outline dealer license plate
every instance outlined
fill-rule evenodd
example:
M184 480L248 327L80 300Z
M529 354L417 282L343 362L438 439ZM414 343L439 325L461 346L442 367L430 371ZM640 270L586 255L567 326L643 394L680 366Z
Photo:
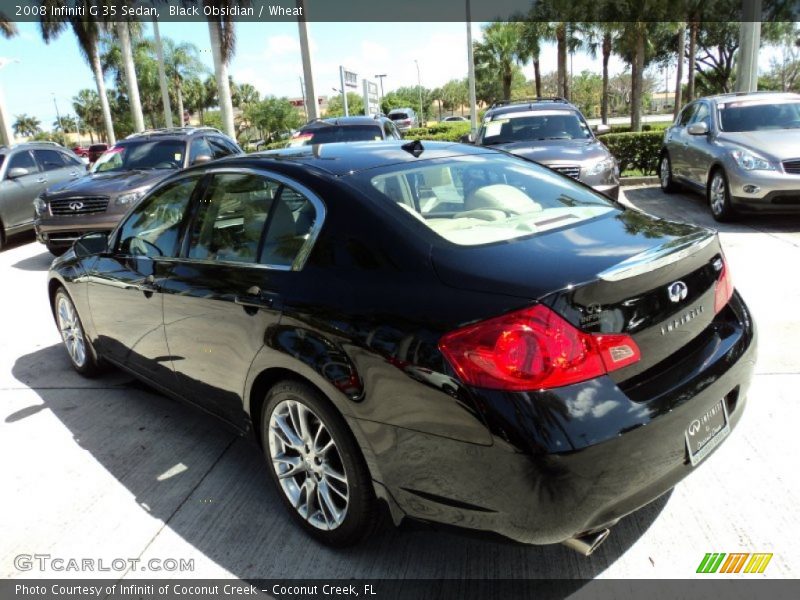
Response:
M685 432L686 444L690 462L694 466L701 462L713 449L721 443L730 432L729 420L724 400L720 400L704 414L691 422Z

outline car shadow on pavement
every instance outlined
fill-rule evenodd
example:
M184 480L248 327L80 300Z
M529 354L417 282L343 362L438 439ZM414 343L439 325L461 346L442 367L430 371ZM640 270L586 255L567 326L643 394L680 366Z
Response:
M800 212L796 215L764 215L754 214L741 215L737 220L727 223L717 222L712 216L706 200L702 195L690 192L683 192L672 194L666 194L657 186L625 187L623 193L627 203L644 212L660 218L698 225L723 232L746 233L783 233L800 231Z
M2 417L11 425L46 409L58 418L78 445L132 494L139 509L148 512L213 562L239 578L508 579L564 579L555 596L567 596L612 565L643 535L666 505L668 494L619 522L609 539L588 559L560 545L534 546L476 538L470 535L418 526L395 528L387 524L374 537L351 549L333 550L315 542L292 523L268 477L266 466L255 444L230 432L213 418L193 408L171 400L138 383L131 383L114 372L94 380L85 380L72 371L63 347L54 345L17 358L11 373L29 386L42 398L43 408L28 407ZM142 559L152 556L181 556L181 545L160 534L151 541ZM49 377L30 376L47 363ZM191 577L207 576L200 567ZM57 388L49 384L53 376L60 382ZM45 477L47 465L40 466Z
M49 270L51 264L55 257L49 252L49 251L45 251L41 253L21 260L12 265L14 268L27 271L45 271Z

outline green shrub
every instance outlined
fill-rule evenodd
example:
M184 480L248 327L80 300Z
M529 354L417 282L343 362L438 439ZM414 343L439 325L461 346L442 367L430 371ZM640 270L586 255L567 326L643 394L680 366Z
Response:
M655 174L657 169L659 154L662 146L664 135L662 130L636 133L610 133L602 136L602 141L619 163L620 172L636 170L646 174Z
M404 139L414 140L412 139L446 141L459 141L461 137L470 132L470 124L462 122L451 124L436 124L430 127L422 128L414 128L406 130L403 134Z

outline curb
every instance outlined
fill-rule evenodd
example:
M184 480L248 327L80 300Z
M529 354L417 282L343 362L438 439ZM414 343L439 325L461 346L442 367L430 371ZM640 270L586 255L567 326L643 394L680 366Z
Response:
M659 180L658 176L641 176L637 177L624 177L620 179L620 186L646 185L652 185L659 184Z

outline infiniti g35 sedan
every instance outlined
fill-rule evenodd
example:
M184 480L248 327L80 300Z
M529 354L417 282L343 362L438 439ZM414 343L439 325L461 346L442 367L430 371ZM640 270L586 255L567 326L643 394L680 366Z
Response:
M772 92L726 94L700 99L686 106L666 133L659 163L659 173L662 190L670 194L682 186L705 194L714 219L728 222L741 213L800 213L800 94Z
M74 369L90 377L109 364L122 368L169 396L191 402L244 432L255 434L286 509L310 535L335 546L355 543L371 531L381 514L495 533L528 544L562 543L589 555L619 519L667 492L718 447L741 418L756 354L754 323L732 280L716 235L698 227L659 220L629 210L568 177L507 153L469 145L413 141L329 144L227 158L176 173L155 187L109 234L87 234L52 265L48 280L51 307Z

